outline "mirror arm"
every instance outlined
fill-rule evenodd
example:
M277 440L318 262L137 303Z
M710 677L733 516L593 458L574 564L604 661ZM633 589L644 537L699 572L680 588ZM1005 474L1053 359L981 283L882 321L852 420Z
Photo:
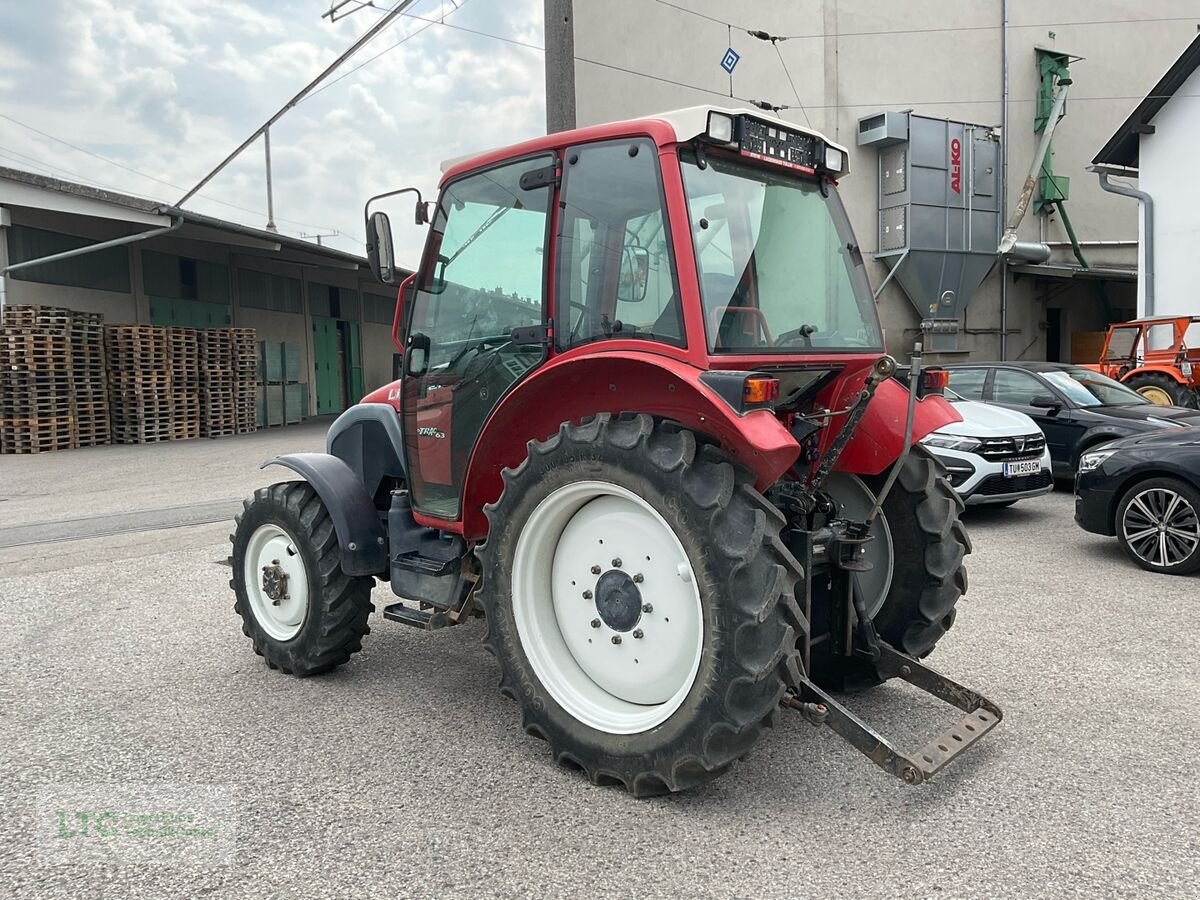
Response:
M414 193L417 199L416 206L417 212L415 218L415 224L419 225L426 224L428 220L424 214L424 202L420 190L412 187L405 188L379 194L368 199L364 207L364 220L369 220L371 204L377 201L406 193Z

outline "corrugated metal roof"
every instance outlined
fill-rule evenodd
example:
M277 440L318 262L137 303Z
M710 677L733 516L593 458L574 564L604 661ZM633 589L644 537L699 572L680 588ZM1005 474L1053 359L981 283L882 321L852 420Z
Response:
M1094 164L1121 166L1136 169L1139 164L1139 138L1144 133L1153 133L1146 129L1160 110L1174 95L1200 64L1200 35L1198 35L1109 140L1093 160Z

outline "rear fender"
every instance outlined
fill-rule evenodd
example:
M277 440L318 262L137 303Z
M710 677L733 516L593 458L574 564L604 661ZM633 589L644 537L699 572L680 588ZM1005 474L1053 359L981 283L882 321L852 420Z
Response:
M1161 374L1167 376L1180 385L1188 386L1189 382L1182 377L1178 369L1169 365L1146 364L1142 366L1132 369L1122 376L1122 382L1126 382L1140 375L1155 374Z
M700 380L701 370L669 357L638 351L610 351L552 361L536 370L509 392L489 417L473 451L463 483L463 535L469 539L482 539L488 531L483 506L499 499L503 486L500 474L505 467L516 467L527 457L529 440L545 440L556 434L562 422L577 422L600 413L638 412L671 419L718 442L728 454L754 472L760 491L776 481L797 460L799 444L772 412L761 409L741 416Z
M909 396L907 389L894 379L886 379L879 384L863 418L834 467L835 471L864 475L877 475L898 459L903 449ZM931 396L916 401L912 439L914 443L948 424L962 421L962 416L941 396Z
M386 535L374 502L359 479L348 465L337 457L321 453L301 453L276 457L262 464L260 468L279 465L298 473L312 486L328 510L336 532L341 550L341 568L346 575L386 575L388 564Z

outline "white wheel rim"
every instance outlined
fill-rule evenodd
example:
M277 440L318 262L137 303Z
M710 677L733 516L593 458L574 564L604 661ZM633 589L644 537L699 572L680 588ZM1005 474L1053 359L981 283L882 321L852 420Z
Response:
M245 556L243 578L252 613L259 624L270 637L280 641L289 641L300 631L307 615L309 603L309 584L303 560L295 541L281 526L269 523L258 527L250 537ZM278 574L286 576L283 591L271 585L275 598L269 594L267 580L279 584Z
M1200 514L1181 494L1166 488L1150 488L1135 495L1126 507L1122 520L1122 527L1126 543L1134 555L1149 565L1160 568L1169 568L1186 562L1200 547Z
M865 559L874 565L870 571L854 573L863 596L869 615L873 620L882 608L889 592L894 571L894 549L890 528L885 514L880 514L873 521L868 533L874 539L866 544ZM865 520L876 500L876 496L858 476L835 472L826 483L826 490L838 505L837 516L860 522Z
M649 503L623 487L605 482L585 480L559 488L546 497L533 512L518 538L513 564L513 611L520 643L537 677L555 701L576 720L612 735L644 732L666 721L684 702L696 680L703 649L703 613L694 570L684 548L667 522Z

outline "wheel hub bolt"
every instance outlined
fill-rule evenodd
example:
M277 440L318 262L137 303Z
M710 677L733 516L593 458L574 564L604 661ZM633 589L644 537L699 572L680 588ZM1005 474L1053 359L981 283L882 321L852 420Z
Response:
M593 565L590 570L592 574L599 575L601 572L601 567L598 565Z
M601 619L596 618L590 621L591 627L595 629L601 627Z
M622 560L619 558L614 558L612 561L612 566L615 568L622 568Z
M648 614L653 612L653 606L649 603L645 603L642 607L642 612Z
M633 638L638 639L642 639L644 632L640 629L635 629L632 633Z
M644 576L640 573L634 575L632 579L634 583L639 583L639 584L644 582Z
M622 639L620 635L612 635L611 641L614 645L618 645L622 643Z
M593 592L590 590L586 590L582 593L582 597L587 600L593 599Z

